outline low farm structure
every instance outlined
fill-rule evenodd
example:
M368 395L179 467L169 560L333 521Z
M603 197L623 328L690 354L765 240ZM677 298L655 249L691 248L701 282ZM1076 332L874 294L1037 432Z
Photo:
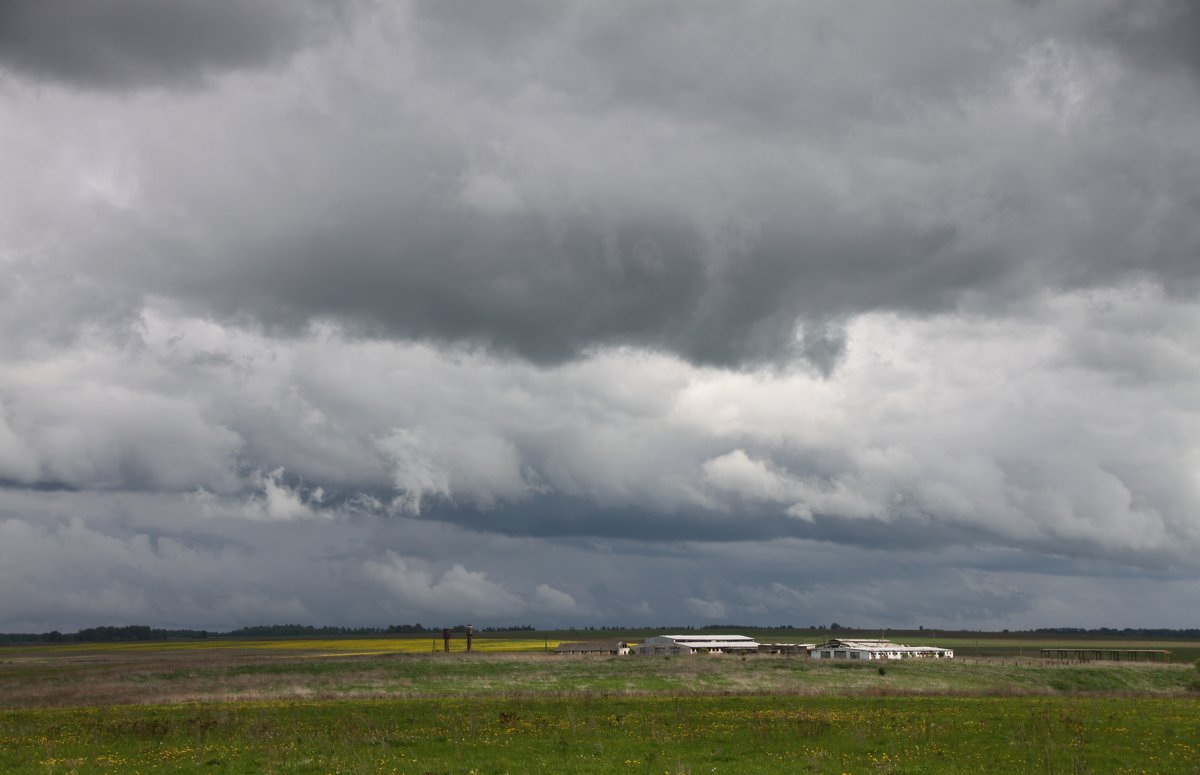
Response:
M759 654L797 655L808 656L816 644L804 643L776 642L778 643L760 643L758 650Z
M725 653L758 653L760 644L750 637L738 635L659 635L645 639L636 649L637 654L650 655L678 655L704 653L718 654Z
M810 656L814 659L845 659L868 660L918 658L949 659L955 655L951 649L929 646L906 646L883 640L842 640L834 639L813 648Z
M623 641L595 641L591 642L568 642L559 644L555 649L556 654L571 655L627 655L631 652L629 644Z

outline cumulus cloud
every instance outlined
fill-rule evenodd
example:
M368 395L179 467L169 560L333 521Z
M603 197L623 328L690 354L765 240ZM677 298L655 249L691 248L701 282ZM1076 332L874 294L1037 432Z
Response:
M477 353L446 356L426 347L351 339L330 331L287 341L245 331L211 329L187 317L150 314L137 344L82 344L79 352L12 362L4 388L9 445L22 444L10 480L89 489L196 491L243 499L262 518L310 517L344 508L450 519L480 529L518 534L671 537L805 535L848 541L993 541L1048 550L1174 554L1197 539L1189 514L1198 497L1186 466L1158 468L1153 459L1192 459L1196 407L1187 399L1199 368L1187 353L1195 311L1145 286L1130 292L1050 297L1033 317L999 326L992 317L945 316L917 323L888 316L861 316L847 330L852 344L835 380L801 371L752 374L694 367L677 359L635 351L615 351L551 370ZM67 396L42 390L32 376L64 364L87 376L88 389ZM890 525L886 539L874 537L860 522ZM83 352L104 353L81 366Z
M300 519L311 519L330 515L321 507L325 491L320 487L306 489L299 485L293 486L286 483L284 469L280 467L266 473L258 473L252 477L253 485L258 492L240 501L240 513L251 519L274 520L284 521ZM214 500L208 492L202 489L193 494L197 500L210 506L214 505Z
M452 615L467 612L487 612L495 616L513 615L524 610L525 603L502 586L489 580L485 573L468 570L459 564L454 564L439 575L429 569L426 563L418 559L404 557L388 551L387 561L367 561L364 566L367 575L377 580L397 598L395 605L401 608L436 609Z
M420 515L422 498L457 495L468 499L476 507L488 509L501 499L511 502L520 501L529 489L523 475L521 457L512 441L492 435L479 434L447 436L426 430L395 429L377 442L379 448L392 467L392 480L397 493L392 503L402 511Z
M534 590L533 603L538 609L553 614L564 615L579 614L579 607L574 597L547 584L541 584Z
M14 420L23 430L24 443L42 467L41 479L89 488L142 488L160 490L185 490L199 485L226 491L235 477L231 468L242 440L229 429L206 422L192 403L157 393L131 390L119 385L82 385L56 385L48 390L23 392L19 403L14 406Z
M715 487L752 500L760 500L786 505L786 513L808 522L814 522L814 511L850 518L885 517L889 511L886 504L874 503L861 487L850 486L840 479L830 483L808 483L775 469L766 462L749 458L743 450L738 449L704 463L705 478Z

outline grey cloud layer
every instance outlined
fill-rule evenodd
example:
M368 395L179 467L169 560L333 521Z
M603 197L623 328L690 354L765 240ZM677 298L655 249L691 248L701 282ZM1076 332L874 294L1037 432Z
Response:
M1180 69L1189 69L1194 77L1200 78L1200 8L1185 0L1175 0L1171 2L1146 4L1125 4L1103 19L1100 25L1100 36L1141 65L1159 68L1168 72Z
M335 23L338 3L326 4L284 0L177 0L166 4L147 0L49 0L9 0L0 6L0 67L41 79L58 80L85 89L122 90L153 86L194 86L223 71L258 67L274 63L321 37L321 27Z
M334 42L313 48L287 70L213 82L211 89L178 99L88 100L89 121L65 123L72 97L19 90L12 98L53 134L31 157L54 170L81 144L100 152L94 168L55 178L24 170L52 209L42 217L78 225L65 240L21 251L27 262L68 267L88 300L98 288L114 304L138 305L143 292L173 296L207 313L297 330L314 320L335 319L366 334L470 343L553 363L597 347L624 344L666 350L700 363L751 364L805 355L827 372L843 353L842 322L866 310L934 312L968 306L1005 307L1042 288L1104 287L1138 276L1190 295L1196 288L1200 159L1191 135L1200 114L1192 84L1137 67L1103 33L1118 26L1116 6L1064 2L1036 8L925 3L906 10L761 3L748 8L517 3L483 12L453 4L419 4L403 12L364 10ZM1152 4L1134 21L1143 35L1171 22L1169 4Z
M551 370L470 353L444 354L428 347L350 340L330 329L287 341L156 311L147 312L138 342L118 345L94 340L46 358L11 361L0 384L0 478L29 485L56 485L85 490L204 491L224 498L255 491L291 498L268 504L263 513L283 519L329 513L411 514L455 521L477 530L514 534L626 536L650 540L759 539L791 535L865 545L924 546L975 542L1165 566L1192 567L1200 531L1192 516L1200 503L1187 463L1195 454L1200 362L1189 341L1200 321L1194 308L1144 287L1120 293L1047 297L1037 318L1005 322L944 317L918 324L886 316L862 316L848 329L852 344L833 382L806 373L742 374L701 368L641 351L619 350Z
M1195 578L1155 574L1136 576L1119 567L980 549L933 553L843 548L807 541L672 544L649 550L635 542L583 543L492 536L409 519L368 522L301 521L283 531L220 506L148 496L63 495L47 498L0 492L0 606L7 630L42 631L125 621L217 629L264 621L305 621L348 624L419 621L426 624L529 622L544 626L601 622L666 625L736 620L783 624L843 623L872 626L983 627L1020 622L1027 626L1054 626L1064 621L1093 626L1111 623L1116 609L1131 626L1182 621L1198 588ZM88 520L62 515L84 510Z
M1195 5L1181 2L715 2L280 3L17 2L0 5L0 630L136 621L218 627L280 619L356 623L490 617L546 623L736 621L991 625L1170 624L1186 619L1200 569L1199 437L1200 114ZM1169 589L1142 607L1131 593Z

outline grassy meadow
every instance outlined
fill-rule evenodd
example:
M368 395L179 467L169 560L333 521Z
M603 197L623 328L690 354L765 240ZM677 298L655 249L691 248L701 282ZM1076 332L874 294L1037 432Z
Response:
M475 654L433 652L442 642L426 638L300 639L0 646L0 772L58 773L200 772L349 773L481 773L962 772L1200 772L1200 672L1188 664L1108 663L1045 663L1017 652L952 660L878 663L819 662L796 656L562 657L549 652L564 637L478 638Z
M305 701L9 711L0 727L0 770L18 773L115 773L172 771L310 773L625 773L968 772L1195 772L1200 759L1200 717L1193 702L1176 698L848 697L701 696L636 698L599 695L560 699L495 697L388 701Z

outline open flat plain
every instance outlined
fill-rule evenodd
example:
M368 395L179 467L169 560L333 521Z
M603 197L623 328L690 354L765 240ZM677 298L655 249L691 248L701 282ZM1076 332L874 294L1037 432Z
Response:
M437 654L440 642L418 638L28 645L0 647L0 772L54 773L201 772L350 773L499 773L990 772L1195 772L1200 770L1200 673L1191 664L1051 663L1027 656L1035 642L950 661L827 664L796 656L564 657L551 653L559 638L479 638L476 653Z

